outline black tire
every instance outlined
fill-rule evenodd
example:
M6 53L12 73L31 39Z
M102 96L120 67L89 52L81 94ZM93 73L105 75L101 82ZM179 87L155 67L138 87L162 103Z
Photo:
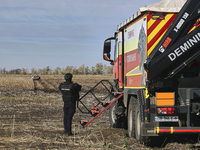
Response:
M135 139L135 104L133 104L137 102L135 97L132 96L130 99L129 103L128 112L128 133L129 137L134 137Z
M118 101L116 101L116 102L112 104L109 108L109 118L110 126L114 128L122 128L127 129L127 117L125 117L125 115L123 111L120 113L118 111L118 115L116 112L117 107L122 107L124 106L119 105L121 106L118 106ZM111 100L116 97L113 96L113 95L109 98L111 98ZM124 110L125 112L125 109Z
M118 117L116 113L116 104L114 103L110 106L109 111L109 116L110 126L114 128L119 128L120 126L119 127L119 122Z
M140 105L139 101L136 97L132 96L130 99L129 103L128 112L128 131L129 137L131 137L136 138L139 142L140 140L140 143L145 145L148 146L152 146L156 143L157 137L153 137L141 136L142 127L141 124L141 118Z
M143 139L141 135L141 121L140 106L138 100L135 104L134 102L135 108L135 135L136 139L140 141L142 143L143 143Z
M141 142L142 144L143 142L143 137L141 135L141 124L140 109L139 101L137 100L138 99L132 96L130 99L129 103L128 114L128 131L129 137L131 137L135 138Z

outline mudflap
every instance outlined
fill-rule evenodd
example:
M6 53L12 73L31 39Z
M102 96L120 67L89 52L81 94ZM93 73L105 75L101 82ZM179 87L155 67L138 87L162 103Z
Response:
M141 132L141 136L158 136L160 135L156 134L155 129L155 127L159 126L159 122L152 122L148 123L144 122L141 122L141 127L142 125Z
M155 129L155 128L159 126L159 122L145 122L144 108L145 106L145 99L144 94L145 96L144 91L145 93L144 89L139 89L141 90L138 90L137 94L139 102L140 109L141 125L141 136L145 137L152 136L158 136L158 134L156 134Z

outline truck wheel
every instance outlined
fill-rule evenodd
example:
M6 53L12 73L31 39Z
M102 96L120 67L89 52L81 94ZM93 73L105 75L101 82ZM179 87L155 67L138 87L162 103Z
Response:
M135 107L135 131L136 139L140 141L140 142L144 141L142 140L141 131L141 124L140 111L140 107L138 103L134 103Z
M135 137L135 104L133 104L137 102L135 97L132 96L130 99L129 103L128 112L128 131L129 137Z
M116 106L114 102L110 107L109 110L109 116L110 126L114 128L118 128L119 126L117 113L116 115Z
M109 118L110 126L114 128L122 128L127 129L127 116L126 118L124 111L125 113L125 109L124 106L122 106L121 102L119 107L118 105L120 104L118 104L120 100L117 100L116 102L112 104L109 108ZM113 100L113 98L117 98L113 96L115 95L111 95L110 98L110 100Z

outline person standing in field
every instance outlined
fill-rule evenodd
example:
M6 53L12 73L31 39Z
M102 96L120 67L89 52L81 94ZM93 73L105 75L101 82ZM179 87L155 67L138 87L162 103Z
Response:
M72 81L72 77L73 77L71 73L67 73L66 75L65 73L64 80L65 78L66 82L64 82L59 85L59 89L62 93L62 98L64 102L64 107L63 109L64 113L64 117L63 121L64 125L64 134L65 132L68 136L72 135L72 128L71 130L72 123L72 119L75 112L76 106L76 101L80 100L79 99L79 91L80 91L82 86L76 83L73 83Z

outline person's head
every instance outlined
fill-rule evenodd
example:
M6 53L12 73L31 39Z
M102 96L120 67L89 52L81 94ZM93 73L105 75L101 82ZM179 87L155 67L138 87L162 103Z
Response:
M66 75L65 73L64 79L67 81L71 81L73 76L71 73L67 73Z

